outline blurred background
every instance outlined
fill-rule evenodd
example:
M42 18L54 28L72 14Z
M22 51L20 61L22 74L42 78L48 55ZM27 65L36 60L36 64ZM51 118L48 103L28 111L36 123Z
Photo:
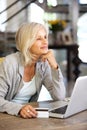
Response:
M72 92L75 81L79 76L82 76L87 75L87 50L86 52L87 44L87 0L0 0L0 57L4 57L9 54L13 53L17 51L15 43L15 34L20 25L26 22L32 22L32 21L41 23L45 25L46 26L49 33L49 49L53 49L56 59L59 64L63 74L65 86L66 86L67 94L66 96L70 96ZM41 102L41 100L45 100L52 99L47 91L43 85L39 99Z

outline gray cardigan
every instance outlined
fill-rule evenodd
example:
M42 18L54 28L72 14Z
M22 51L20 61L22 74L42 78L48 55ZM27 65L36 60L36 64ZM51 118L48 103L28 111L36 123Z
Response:
M19 110L21 109L23 105L12 102L11 101L17 93L23 86L23 82L22 78L24 69L24 67L22 63L23 59L21 53L19 52L15 52L17 53L11 54L5 57L4 61L0 64L0 112L5 112L12 115L18 115ZM29 102L32 101L37 101L38 99L39 94L42 86L43 84L46 87L50 94L54 101L55 100L61 100L65 98L65 87L64 85L62 73L61 74L60 68L57 70L52 69L49 65L47 61L46 62L38 61L36 65L35 81L36 89L36 94L32 96Z

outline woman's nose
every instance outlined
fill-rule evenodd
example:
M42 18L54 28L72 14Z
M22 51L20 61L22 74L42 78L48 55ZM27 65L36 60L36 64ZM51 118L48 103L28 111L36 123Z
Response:
M46 43L49 41L45 38L43 38L43 42Z

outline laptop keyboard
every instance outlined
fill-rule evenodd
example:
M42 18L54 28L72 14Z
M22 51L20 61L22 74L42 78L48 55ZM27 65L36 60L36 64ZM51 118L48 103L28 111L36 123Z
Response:
M54 113L64 114L66 112L67 106L67 105L53 110L50 111Z

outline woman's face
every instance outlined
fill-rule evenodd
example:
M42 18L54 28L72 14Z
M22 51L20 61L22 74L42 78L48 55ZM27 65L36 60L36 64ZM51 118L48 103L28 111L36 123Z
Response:
M32 53L38 56L39 57L42 55L47 53L48 51L48 40L46 32L42 27L38 32L36 39L30 50L31 52Z

